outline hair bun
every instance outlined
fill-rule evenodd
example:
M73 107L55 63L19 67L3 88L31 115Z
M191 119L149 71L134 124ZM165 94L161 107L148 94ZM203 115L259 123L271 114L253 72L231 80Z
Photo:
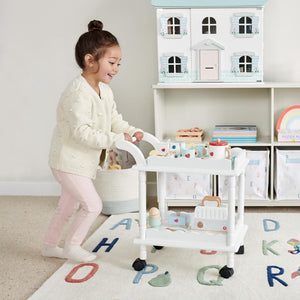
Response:
M101 21L97 20L92 20L94 21L90 21L88 25L88 30L89 32L94 31L102 31L103 27L103 23Z

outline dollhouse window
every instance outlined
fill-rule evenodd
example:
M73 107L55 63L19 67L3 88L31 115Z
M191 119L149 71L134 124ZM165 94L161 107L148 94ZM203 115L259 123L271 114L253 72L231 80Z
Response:
M170 16L171 15L162 15L160 18L160 35L165 38L170 39L179 39L188 34L187 27L188 29L187 22L188 22L187 17L178 14Z
M240 52L238 53L233 53L233 56L231 57L232 63L232 67L231 71L236 75L234 76L252 76L256 73L260 73L259 66L259 56L255 55L255 53L253 52Z
M180 33L180 22L179 18L175 17L172 17L168 19L167 24L167 33L170 35L179 35Z
M250 38L248 37L253 37L254 35L259 34L259 16L256 16L252 13L244 13L242 14L234 14L232 18L232 34L236 36L237 37L241 37L241 38L245 37Z
M252 19L249 17L241 17L239 20L239 34L252 34Z
M183 53L167 53L160 57L160 72L161 76L174 77L179 77L184 76L189 73L188 72L188 57L183 55Z
M181 58L177 56L173 56L168 59L168 72L173 74L177 74L182 72L181 69L182 65L181 67Z
M202 24L202 34L216 34L217 28L216 24L216 20L212 17L207 17L203 19Z
M239 71L242 73L251 73L252 71L252 58L249 56L241 56L239 59Z

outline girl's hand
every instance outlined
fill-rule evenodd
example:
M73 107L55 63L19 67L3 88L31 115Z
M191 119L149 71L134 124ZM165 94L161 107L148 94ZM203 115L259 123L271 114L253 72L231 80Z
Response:
M124 138L127 142L128 141L132 143L133 141L132 142L132 138L128 133L124 133Z
M137 140L133 142L135 143L140 142L143 138L144 135L143 132L137 132L133 135L136 139Z

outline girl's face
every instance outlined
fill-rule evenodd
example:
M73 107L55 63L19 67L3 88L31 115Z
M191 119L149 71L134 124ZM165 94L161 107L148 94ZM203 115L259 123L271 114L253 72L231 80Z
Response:
M98 61L98 70L96 74L97 78L99 81L104 83L109 84L114 76L118 73L121 59L121 51L120 47L116 45L111 47L107 49L104 55Z

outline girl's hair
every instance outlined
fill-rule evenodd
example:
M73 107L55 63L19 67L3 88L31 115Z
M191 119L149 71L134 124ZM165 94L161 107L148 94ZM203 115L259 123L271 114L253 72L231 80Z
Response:
M83 69L85 68L84 58L86 54L91 54L95 60L99 60L105 53L108 48L114 46L119 46L117 38L109 32L102 30L103 26L102 22L97 20L89 21L88 27L88 31L80 36L78 41L75 47L75 55L76 61L80 68Z

